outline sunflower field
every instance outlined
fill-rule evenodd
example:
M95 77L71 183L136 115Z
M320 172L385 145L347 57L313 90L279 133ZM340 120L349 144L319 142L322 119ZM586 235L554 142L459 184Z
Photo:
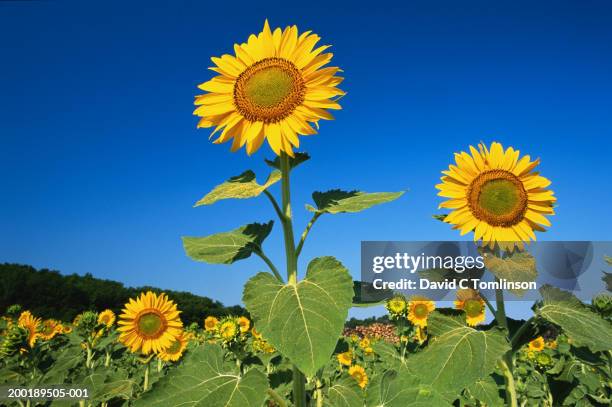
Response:
M44 320L16 305L6 310L0 325L0 386L42 389L57 386L87 389L87 397L66 400L20 397L5 402L11 405L273 407L536 406L605 406L612 405L612 296L604 292L587 305L568 292L549 286L540 287L541 299L533 304L533 316L523 322L507 317L503 290L497 289L494 302L475 290L457 290L453 306L445 308L428 298L395 295L382 301L393 324L345 331L349 308L369 306L356 300L356 284L346 267L332 255L311 258L304 273L298 272L298 260L316 222L331 215L357 213L401 198L404 192L373 192L334 190L312 193L313 203L304 207L312 216L300 235L295 234L291 198L291 173L305 168L310 155L298 151L301 136L317 134L321 120L333 119L328 110L341 109L340 68L327 66L333 58L326 45L317 47L320 37L309 31L300 34L296 26L272 29L266 20L262 32L234 46L235 54L212 59L216 76L198 86L204 93L195 97L199 128L213 128L214 143L231 142L232 152L244 148L251 156L266 140L275 155L263 185L249 169L216 186L195 203L195 207L209 206L223 199L247 199L266 196L284 237L285 265L277 265L265 254L264 243L275 225L274 221L255 222L212 235L183 237L184 250L192 260L213 264L230 264L256 255L266 270L253 275L244 286L242 300L249 314L224 317L201 315L201 322L184 327L177 304L166 295L144 292L127 302L119 316L108 310L85 310L72 322ZM488 254L486 268L495 278L524 273L525 247L551 224L556 202L550 181L535 170L540 161L495 142L469 147L469 152L457 153L436 187L448 213L436 216L463 235L471 233L480 250Z

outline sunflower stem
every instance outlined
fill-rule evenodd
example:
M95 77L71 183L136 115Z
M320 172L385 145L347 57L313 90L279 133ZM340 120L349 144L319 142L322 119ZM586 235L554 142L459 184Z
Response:
M260 257L266 264L269 267L271 271L280 282L284 283L284 281L280 273L276 267L273 263L265 254L261 248L261 247L257 246L254 251L254 253Z
M279 407L287 407L287 406L283 398L276 392L272 389L268 389L267 391L268 395L272 398Z
M283 227L286 257L287 279L288 284L297 284L297 261L295 247L295 240L293 231L291 207L290 204L290 166L288 154L282 152L280 158L282 178L282 205ZM296 407L307 407L306 401L305 378L304 374L294 364L293 369L293 402Z
M495 315L498 326L502 328L507 332L508 331L507 316L506 318L503 290L497 288L495 292L496 294L496 299L497 311ZM499 279L495 278L496 283L499 283Z
M512 407L517 407L517 397L514 379L513 374L509 366L508 361L508 353L503 358L498 361L498 366L501 370L503 374L505 380L506 396L506 405Z
M285 222L285 218L283 212L279 206L279 205L274 196L266 189L265 191L264 189L264 194L267 196L275 210L280 220L284 225Z
M296 249L296 258L299 257L306 239L312 227L316 221L322 214L322 212L316 212L310 220L301 236L300 240Z

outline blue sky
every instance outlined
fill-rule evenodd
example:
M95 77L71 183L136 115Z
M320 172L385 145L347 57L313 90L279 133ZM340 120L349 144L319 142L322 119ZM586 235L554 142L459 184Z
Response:
M552 179L559 205L551 230L540 238L551 240L610 240L612 223L606 211L612 198L609 179L612 129L612 5L606 1L506 2L379 2L358 5L353 2L128 2L0 1L0 187L0 260L118 280L128 285L151 285L209 296L229 304L239 303L243 282L264 266L255 258L229 266L214 266L193 262L184 255L180 235L204 235L229 230L246 223L274 219L265 197L248 201L224 201L210 207L192 208L192 204L218 183L251 167L263 180L268 170L262 159L273 155L267 146L250 159L243 151L231 155L228 145L211 145L206 130L197 130L192 104L197 84L211 78L209 57L231 52L233 44L260 30L266 17L273 26L295 24L302 30L312 29L334 48L334 63L344 69L346 97L335 121L322 123L320 134L303 140L303 146L314 158L295 172L293 197L298 235L308 218L303 208L312 191L342 188L375 191L410 190L402 199L361 214L328 216L320 220L303 252L303 262L319 255L335 255L358 277L360 240L457 240L458 234L432 218L440 201L433 186L456 152L482 140L501 142L542 158L541 173ZM279 227L265 245L270 256L281 265L283 251Z

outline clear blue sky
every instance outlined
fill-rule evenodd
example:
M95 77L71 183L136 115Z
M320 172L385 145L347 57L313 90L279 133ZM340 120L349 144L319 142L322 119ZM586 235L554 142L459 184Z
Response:
M368 2L256 2L154 1L140 2L0 1L0 261L14 262L113 279L129 285L151 285L209 296L229 304L239 303L243 282L263 266L256 258L225 267L192 262L183 252L180 235L208 235L251 222L273 219L265 198L248 201L225 201L210 207L191 208L193 203L220 182L251 167L263 179L268 171L262 159L273 155L267 146L250 159L243 151L231 155L228 145L211 145L206 130L197 130L192 104L197 84L211 78L209 57L231 52L233 44L260 30L266 16L273 26L297 24L301 30L312 29L333 45L334 62L345 70L343 108L334 122L322 122L320 134L302 141L313 159L294 173L294 209L300 231L307 219L303 206L312 191L341 187L375 191L410 190L400 201L356 215L322 217L303 253L305 260L320 255L335 255L358 277L360 240L451 240L459 238L449 227L431 218L440 202L434 186L455 152L481 140L496 140L542 158L541 172L551 179L560 203L550 231L539 237L551 240L611 240L610 158L612 154L612 3L604 1L504 2L476 1ZM279 227L265 245L272 258L281 264L283 250Z

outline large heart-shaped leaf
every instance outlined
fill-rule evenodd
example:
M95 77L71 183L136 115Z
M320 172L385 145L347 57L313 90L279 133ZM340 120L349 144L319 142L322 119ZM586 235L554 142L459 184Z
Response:
M357 384L353 377L343 376L329 388L327 395L328 401L327 405L334 407L364 407L364 392Z
M187 354L180 365L170 371L167 376L159 380L150 391L146 392L141 399L136 401L136 406L157 407L170 407L174 406L189 407L259 407L263 405L269 385L266 376L257 369L250 369L245 375L240 375L235 364L224 360L224 353L221 347L217 345L204 345L198 347Z
M452 404L442 396L442 394L429 386L420 384L418 376L416 376L403 368L399 370L390 369L373 377L367 389L367 395L366 406L405 407L429 407L433 406L440 407L449 406Z
M314 192L312 196L317 208L315 208L310 205L306 205L307 209L312 212L328 213L332 214L343 213L352 213L359 212L374 206L392 201L397 199L404 194L404 191L396 192L385 192L369 193L356 191L331 190L326 192Z
M537 277L536 260L530 253L514 251L516 252L502 258L489 253L484 256L485 267L499 279L511 282L531 282L535 281ZM520 297L524 295L525 289L510 289L511 292Z
M498 385L491 375L478 380L465 389L476 399L488 407L501 407L505 405L505 400L501 397Z
M434 311L429 318L429 331L434 337L425 349L406 360L406 365L411 372L419 377L421 383L430 385L441 393L457 392L481 378L488 376L494 370L496 363L510 348L504 332L496 328L486 331L482 331L466 326L463 320L459 317L446 316Z
M203 237L183 237L183 246L188 256L194 260L214 264L231 264L238 260L247 258L252 254L254 250L258 250L265 239L271 231L273 226L273 220L265 224L254 223L243 226L229 232L225 232Z
M570 293L548 285L539 288L543 298L543 306L537 311L539 315L551 322L561 327L568 337L572 339L577 346L586 346L595 352L609 350L611 346L610 338L612 338L612 324L604 319L596 313L587 308L583 303Z
M243 301L254 320L256 325L266 339L305 374L311 376L328 361L341 334L353 298L353 286L351 277L347 269L338 261L332 257L323 257L312 260L309 264L305 279L295 284L291 283L284 285L268 273L259 273L246 283L243 295Z
M256 197L265 191L269 187L281 179L281 175L280 171L273 171L263 185L257 183L255 174L252 170L248 170L237 176L231 178L227 181L217 186L210 192L201 199L195 203L195 207L203 205L210 205L220 200L227 199L244 199Z

